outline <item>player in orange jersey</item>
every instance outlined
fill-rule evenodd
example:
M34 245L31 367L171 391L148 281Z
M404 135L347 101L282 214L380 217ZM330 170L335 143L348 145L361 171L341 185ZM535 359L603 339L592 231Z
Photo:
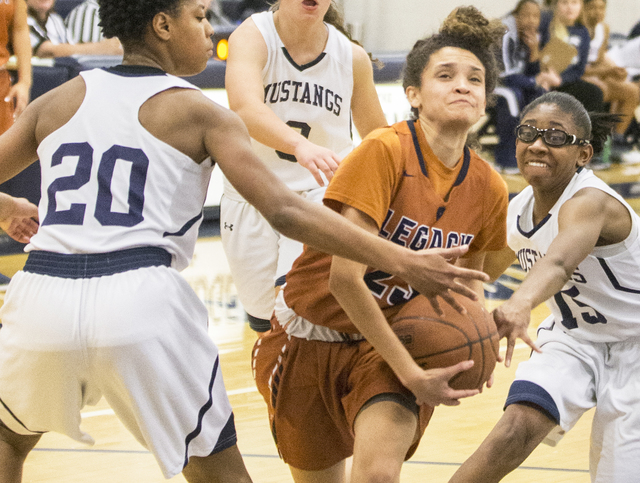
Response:
M257 385L268 404L272 431L279 450L297 482L344 482L346 458L353 455L352 481L398 481L402 462L413 453L436 404L457 405L460 399L478 394L478 390L452 390L447 381L473 363L468 361L448 368L424 371L413 360L391 330L388 320L418 291L408 283L377 267L329 256L308 246L287 275L285 287L278 296L271 331L257 341L253 355ZM417 42L408 56L403 88L418 119L375 130L342 162L329 185L323 202L357 225L395 243L416 250L433 247L469 246L469 252L457 261L458 266L482 269L486 251L497 251L506 246L507 187L495 170L466 146L469 130L484 113L487 96L493 91L498 73L492 47L501 40L503 29L499 23L489 22L473 6L455 9L436 35ZM470 284L481 297L482 284Z

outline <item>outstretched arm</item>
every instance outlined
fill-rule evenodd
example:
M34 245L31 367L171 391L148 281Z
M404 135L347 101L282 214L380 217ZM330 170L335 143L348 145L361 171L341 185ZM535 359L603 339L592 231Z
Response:
M265 94L262 82L262 71L267 61L267 47L261 34L250 17L234 31L229 39L229 55L226 68L225 81L230 108L240 116L245 123L251 136L259 142L276 150L294 155L298 163L310 171L320 186L324 185L320 172L330 181L340 161L339 156L329 149L312 143L301 134L281 120L265 103Z
M230 111L218 108L198 125L213 126L207 130L204 137L206 150L220 166L227 178L247 201L255 206L275 228L286 236L303 242L319 250L346 258L398 275L437 305L437 299L441 298L459 310L463 310L455 301L449 291L460 293L475 300L477 296L472 290L459 282L456 278L488 280L487 276L481 272L460 268L449 263L444 259L460 257L466 252L466 247L433 250L413 251L382 239L357 227L338 214L319 204L308 202L290 191L253 153L246 128L240 119Z
M509 367L517 337L521 338L536 351L540 350L529 337L527 331L530 321L530 313L537 306L559 292L572 275L579 264L593 249L600 240L608 244L623 240L630 233L631 221L628 211L621 203L602 191L594 188L587 188L580 191L571 199L564 203L558 214L559 232L544 257L537 261L521 285L508 301L493 311L494 319L501 335L508 338L505 365Z

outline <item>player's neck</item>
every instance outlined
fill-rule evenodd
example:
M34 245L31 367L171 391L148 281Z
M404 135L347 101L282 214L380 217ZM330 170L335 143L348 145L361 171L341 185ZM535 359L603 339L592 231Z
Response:
M427 122L422 118L420 118L420 125L433 152L443 164L449 168L454 168L461 158L466 144L467 134L467 130L459 131L452 129L443 129L432 123Z
M324 50L328 37L328 30L323 21L317 21L301 22L287 16L281 12L277 11L274 14L274 23L279 36L285 47L291 56L297 61L296 56L309 57L313 60Z
M125 52L123 58L122 65L139 66L154 67L162 70L169 73L169 69L164 66L162 62L155 56L140 52Z

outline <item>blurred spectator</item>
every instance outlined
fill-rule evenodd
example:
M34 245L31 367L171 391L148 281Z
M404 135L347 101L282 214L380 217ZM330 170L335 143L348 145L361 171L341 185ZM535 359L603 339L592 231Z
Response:
M229 28L235 26L235 23L228 19L223 13L220 4L219 0L211 0L206 13L207 18L209 22L215 29L216 27ZM95 2L97 0L86 0L91 2Z
M255 13L269 10L270 6L273 1L267 0L242 0L242 5L240 9L241 13L241 20L243 20Z
M572 59L571 63L564 71L560 73L561 83L556 89L570 94L577 98L589 112L602 112L604 108L603 95L601 88L582 79L589 58L590 37L587 28L579 22L582 6L582 0L554 0L552 4L553 10L551 14L542 16L540 28L541 41L540 45L542 49L553 37L573 46L577 49L577 55Z
M583 79L598 86L603 92L604 101L610 104L610 112L622 115L622 121L616 126L613 138L613 145L617 147L626 148L630 147L625 137L625 133L634 117L634 113L640 102L640 87L627 80L628 74L625 68L617 65L606 55L608 49L610 30L608 25L605 21L606 0L585 0L583 15L583 21L589 32L591 40L588 62Z
M55 0L27 0L28 12L28 21L32 48L35 56L44 58L57 57L64 57L74 55L122 55L122 49L118 40L114 38L95 42L75 44L68 38L66 27L62 18L54 12Z
M638 21L631 30L628 36L628 40L630 40L640 36L640 21Z
M65 19L68 41L73 44L86 43L94 43L104 40L101 27L99 25L99 6L96 0L85 0L70 11Z
M561 79L555 72L540 70L539 53L539 32L541 9L536 0L520 0L512 12L502 20L508 30L503 38L502 55L504 70L501 76L501 85L494 90L497 97L495 109L495 121L498 143L494 152L497 167L506 174L519 173L515 157L515 129L518 125L520 109L537 97L551 88L560 85Z

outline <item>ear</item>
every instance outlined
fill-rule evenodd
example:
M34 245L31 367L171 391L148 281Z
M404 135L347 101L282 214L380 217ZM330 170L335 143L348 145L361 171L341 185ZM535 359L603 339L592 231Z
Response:
M152 30L160 39L165 40L169 40L171 33L171 29L170 27L172 18L168 14L164 12L160 12L155 15L152 21Z
M582 167L586 165L590 161L594 153L592 144L587 145L579 147L579 152L578 157L576 163L578 167Z
M419 88L414 86L407 86L405 93L407 98L412 108L419 109L421 106L422 102L421 100Z

